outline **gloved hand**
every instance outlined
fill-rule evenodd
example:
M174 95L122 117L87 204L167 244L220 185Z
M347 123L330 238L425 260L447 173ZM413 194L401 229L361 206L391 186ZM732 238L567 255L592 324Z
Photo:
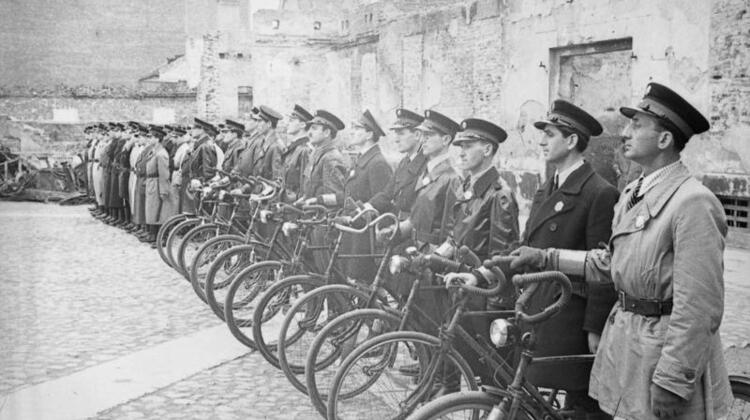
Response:
M670 418L675 417L682 413L687 405L687 401L681 397L653 383L650 386L651 401L652 411L655 416L661 418Z
M397 230L397 226L394 224L381 229L376 229L376 239L378 242L385 243L393 236L395 231Z
M200 180L198 179L191 179L189 186L191 190L196 190L200 189L202 184Z
M510 264L510 269L522 272L532 272L545 270L546 264L546 251L538 248L534 248L526 246L523 246L510 253L511 256L517 257Z
M287 237L288 237L300 227L295 223L289 222L284 222L281 229L283 234Z

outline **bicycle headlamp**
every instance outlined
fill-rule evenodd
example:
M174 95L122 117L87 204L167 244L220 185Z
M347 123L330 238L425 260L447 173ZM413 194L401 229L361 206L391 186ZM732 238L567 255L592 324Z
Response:
M497 347L502 347L508 344L511 330L512 326L507 320L503 319L497 319L491 322L490 329L490 339L493 344Z

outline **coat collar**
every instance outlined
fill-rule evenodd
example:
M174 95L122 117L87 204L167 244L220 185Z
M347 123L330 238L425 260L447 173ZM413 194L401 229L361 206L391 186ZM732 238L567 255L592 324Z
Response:
M496 185L499 177L499 173L494 165L493 165L481 175L479 179L476 180L473 186L473 197L482 197L485 193L491 186Z
M449 159L441 160L430 172L425 165L425 166L421 176L418 180L414 191L418 191L434 182L444 176L454 175L455 171L452 166Z
M614 239L619 236L639 231L647 227L650 219L656 217L683 183L692 177L686 167L683 165L674 171L666 178L647 192L642 201L630 210L625 210L635 183L632 183L625 188L615 210L615 220L613 224L613 232L610 241L610 249L612 249Z
M195 147L193 148L197 149L204 144L211 140L211 137L206 134L203 134L201 137L196 140Z
M306 144L309 140L307 136L304 136L297 139L291 143L291 144L286 147L282 154L284 156L286 156L291 153L299 147Z
M588 162L584 162L583 165L572 172L561 186L560 185L559 191L566 194L572 194L576 195L580 193L584 185L590 177L594 175L594 172L591 166Z

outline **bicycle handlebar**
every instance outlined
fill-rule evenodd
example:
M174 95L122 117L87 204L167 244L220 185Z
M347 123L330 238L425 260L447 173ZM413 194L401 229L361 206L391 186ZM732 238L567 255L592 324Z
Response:
M358 229L347 226L337 222L334 222L333 225L336 229L346 232L356 234L362 234L373 227L377 225L384 220L389 219L394 222L398 224L398 218L392 213L383 213L374 219L363 227ZM367 213L371 209L366 209L350 220L353 221L358 219L358 218ZM395 236L395 232L394 232L392 236Z
M543 322L555 315L569 302L572 292L572 287L570 279L564 274L558 271L548 271L544 272L523 274L513 276L512 282L517 289L523 289L521 296L517 299L515 307L516 315L517 319L532 324ZM538 288L541 282L550 281L557 283L561 289L561 293L559 297L555 302L536 314L530 315L525 312L525 307Z

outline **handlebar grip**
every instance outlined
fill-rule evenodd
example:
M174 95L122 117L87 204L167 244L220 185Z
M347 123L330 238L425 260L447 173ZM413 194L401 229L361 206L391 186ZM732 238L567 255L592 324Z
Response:
M432 271L445 273L446 272L453 272L466 271L461 263L452 260L435 254L430 254L422 256L424 264L428 266Z
M569 278L564 274L558 271L546 271L546 272L523 274L514 276L512 281L515 287L520 288L524 288L522 295L517 299L515 309L517 318L522 321L531 324L539 323L545 321L558 313L570 300L572 293L572 286ZM537 314L530 315L525 312L525 307L528 302L536 291L541 283L546 281L552 281L558 284L561 289L561 293L557 301L547 307Z
M489 268L495 266L508 267L511 262L518 257L501 255L497 255L492 257L489 259L483 262L484 267Z

